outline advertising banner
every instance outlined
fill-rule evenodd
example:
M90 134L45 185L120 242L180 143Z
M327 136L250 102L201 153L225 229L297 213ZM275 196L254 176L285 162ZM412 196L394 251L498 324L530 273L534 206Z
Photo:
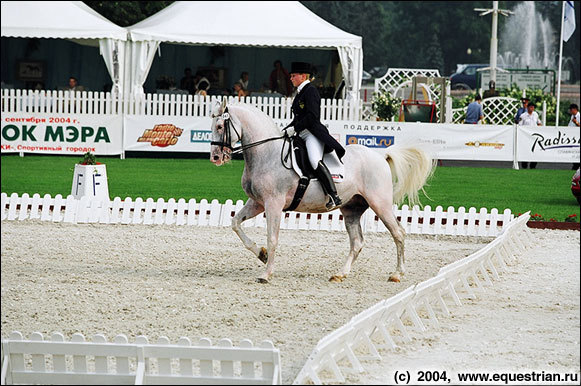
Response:
M513 126L494 126L397 122L364 122L342 121L329 121L325 122L330 131L335 137L340 139L341 145L360 144L381 152L387 147L396 144L408 144L421 143L439 159L460 160L480 160L513 161Z
M127 115L124 117L125 127L125 151L150 151L173 152L193 152L210 153L211 131L211 125L212 119L208 117L181 117L147 116Z
M31 114L23 113L2 113L2 122L1 153L21 152L45 154L82 154L90 151L97 155L117 155L123 153L122 136L122 130L123 120L121 116L113 115L42 114L38 113Z
M517 141L517 157L518 161L532 162L536 161L545 162L580 162L580 146L581 142L580 129L575 127L518 126Z

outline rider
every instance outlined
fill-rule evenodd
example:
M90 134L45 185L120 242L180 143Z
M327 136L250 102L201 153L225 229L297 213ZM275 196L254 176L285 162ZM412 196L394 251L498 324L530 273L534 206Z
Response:
M325 192L330 198L326 206L330 210L342 204L341 200L337 194L336 188L330 172L322 161L324 153L335 151L338 157L342 158L345 153L344 148L330 135L328 130L320 121L320 96L316 87L311 84L309 78L312 73L311 64L303 62L293 62L291 66L290 77L291 82L298 92L293 101L292 110L294 117L288 127L292 126L297 134L305 141L310 163Z

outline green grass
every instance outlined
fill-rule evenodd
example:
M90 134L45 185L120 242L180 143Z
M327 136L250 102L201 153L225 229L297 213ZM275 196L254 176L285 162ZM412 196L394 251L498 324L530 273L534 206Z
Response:
M431 199L423 198L421 202L434 208L440 204L445 209L449 206L455 207L496 208L502 211L508 207L515 214L529 211L541 214L545 219L554 218L560 222L570 214L579 214L579 207L570 190L570 184L573 170L519 170L496 168L451 167L438 167L434 176L425 190ZM153 198L198 199L218 199L221 203L227 199L246 200L246 196L241 187L241 177L243 169L243 161L235 161L218 168L205 159L174 159L130 158L123 160L111 157L98 157L97 161L107 165L109 191L111 197ZM82 157L54 156L30 156L3 155L1 159L1 191L10 194L34 193L67 196L71 191L74 166Z

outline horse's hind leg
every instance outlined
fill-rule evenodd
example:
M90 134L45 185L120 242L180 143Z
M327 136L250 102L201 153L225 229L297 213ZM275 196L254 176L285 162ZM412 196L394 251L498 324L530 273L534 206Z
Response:
M401 277L405 273L404 262L405 264L404 252L405 237L406 233L403 227L398 221L393 211L391 200L379 199L381 200L370 200L369 204L372 209L387 228L393 237L396 246L397 254L397 263L396 272L390 275L389 281L399 282Z
M252 199L250 197L243 208L236 214L232 220L232 228L243 242L244 246L252 252L265 264L267 263L267 250L263 247L259 248L256 243L249 238L242 229L241 223L256 216L264 211L264 207Z
M349 236L350 242L350 250L345 262L344 266L340 274L334 275L328 280L332 282L340 282L344 280L350 272L351 266L357 258L363 246L364 239L360 221L362 215L367 209L369 205L365 202L354 204L341 207L341 211L344 217L345 226Z

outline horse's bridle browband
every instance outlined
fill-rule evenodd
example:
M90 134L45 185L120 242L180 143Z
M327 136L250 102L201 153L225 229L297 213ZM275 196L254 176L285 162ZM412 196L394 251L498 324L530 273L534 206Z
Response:
M241 145L236 147L232 147L231 127L236 134L238 138L236 142L242 138L240 134L231 121L230 116L228 112L228 108L226 107L224 112L221 116L224 122L224 133L221 141L211 141L211 145L220 146L222 151L226 148L230 149L232 154L240 153L247 149L260 145L264 143L288 137L286 134L279 137L273 137L269 138L245 145ZM217 118L218 116L212 115L212 118Z

